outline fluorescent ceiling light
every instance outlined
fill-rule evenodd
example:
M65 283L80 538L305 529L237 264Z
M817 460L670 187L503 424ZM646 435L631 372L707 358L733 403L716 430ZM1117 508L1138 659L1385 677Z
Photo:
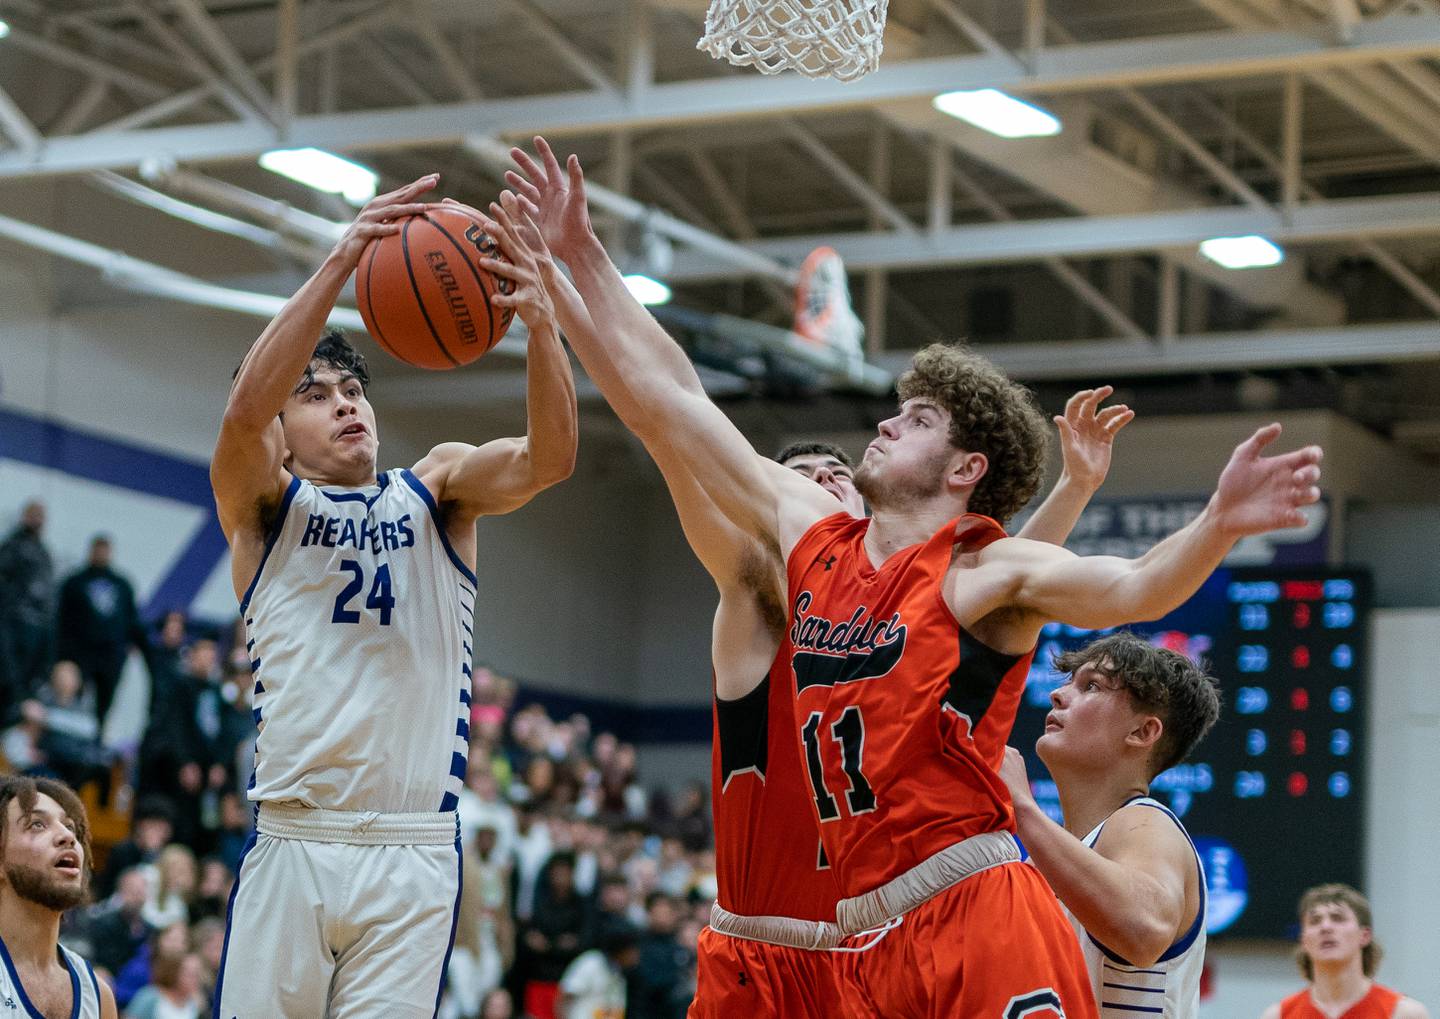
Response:
M6 37L10 32L10 28L7 22L0 20L0 38Z
M1225 268L1236 269L1273 266L1283 262L1284 254L1280 248L1266 238L1256 235L1212 238L1202 242L1199 247L1200 253Z
M270 150L259 157L261 167L323 192L342 195L351 205L360 206L374 197L377 190L378 176L368 168L328 152L313 148Z
M650 277L639 274L629 274L624 277L624 282L631 295L644 306L661 305L669 302L672 296L671 289L664 284Z
M946 92L937 96L931 101L935 109L1002 137L1013 138L1057 135L1062 126L1058 118L1041 108L1010 96L998 90L988 89Z

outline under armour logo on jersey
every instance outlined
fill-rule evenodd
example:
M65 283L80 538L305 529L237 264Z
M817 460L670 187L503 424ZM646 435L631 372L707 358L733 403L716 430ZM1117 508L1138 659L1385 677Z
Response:
M825 571L830 571L837 559L837 556L832 555L828 557L816 557L813 564L822 566Z
M1003 1014L1004 1019L1066 1019L1064 1011L1057 993L1052 988L1044 988L1013 997L1008 1004Z
M747 986L748 982L747 975L743 970L738 973L737 981L740 987Z

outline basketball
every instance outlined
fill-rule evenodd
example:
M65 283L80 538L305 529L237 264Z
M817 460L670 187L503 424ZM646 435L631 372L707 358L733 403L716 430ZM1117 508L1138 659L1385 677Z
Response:
M477 221L461 210L436 208L402 221L400 232L372 240L362 254L355 281L359 309L368 332L385 351L406 363L426 369L446 370L473 362L493 348L509 327L514 309L493 307L489 299L494 292L509 293L514 284L479 267L479 257L505 257Z

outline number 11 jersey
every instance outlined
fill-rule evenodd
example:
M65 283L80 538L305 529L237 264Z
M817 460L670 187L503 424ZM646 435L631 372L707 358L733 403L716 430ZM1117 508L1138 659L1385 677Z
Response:
M1006 655L984 646L960 626L944 602L941 586L956 550L974 551L1006 535L995 521L973 514L949 523L927 541L895 552L877 569L871 565L863 541L871 521L838 514L813 524L788 557L791 677L796 698L796 724L824 847L844 897L860 896L906 872L948 846L980 833L1014 829L1012 805L998 770L1034 654Z
M454 810L466 765L476 577L449 545L434 497L409 469L381 473L375 485L358 488L320 487L296 477L289 486L268 536L262 562L241 604L254 680L254 717L260 729L250 799L337 810L414 813Z

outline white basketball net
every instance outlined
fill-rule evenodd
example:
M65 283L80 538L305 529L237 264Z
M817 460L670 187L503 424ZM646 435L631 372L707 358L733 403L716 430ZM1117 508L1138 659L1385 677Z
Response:
M888 0L712 0L706 17L705 32L696 48L740 66L754 66L767 75L791 69L812 78L831 77L850 82L872 71L879 65Z

